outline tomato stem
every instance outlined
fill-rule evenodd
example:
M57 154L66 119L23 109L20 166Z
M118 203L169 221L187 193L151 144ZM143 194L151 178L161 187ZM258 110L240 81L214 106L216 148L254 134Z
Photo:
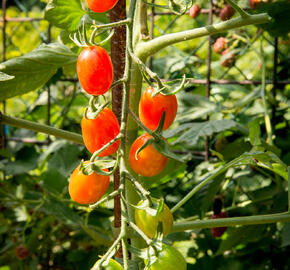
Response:
M182 222L182 221L174 223L172 232L180 232L186 230L190 230L206 228L221 227L225 227L241 225L246 225L265 224L281 222L290 222L290 212L284 212L284 213L264 215L260 215L240 217L224 218L216 219L200 220L196 221Z

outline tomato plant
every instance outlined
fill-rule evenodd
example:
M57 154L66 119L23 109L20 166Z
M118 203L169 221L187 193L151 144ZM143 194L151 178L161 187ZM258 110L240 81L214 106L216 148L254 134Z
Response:
M104 12L108 11L114 7L118 1L119 0L108 0L104 1L100 0L86 0L86 1L88 5L91 10L98 13L103 12Z
M100 175L95 172L89 175L83 174L80 170L80 166L78 166L73 172L70 177L69 184L69 193L72 199L76 202L82 204L90 204L95 202L99 200L106 192L108 188L110 179L109 176ZM106 168L104 171L108 171Z
M162 222L163 236L165 236L169 234L172 228L173 224L173 217L170 210L166 204L164 204L163 210L155 216L152 215L145 210L143 209L135 209L135 220L136 224L148 237L153 238L155 237L157 230L159 222ZM138 202L138 206L142 204L144 202L142 201Z
M175 95L166 96L160 93L153 97L154 87L148 87L144 92L140 100L139 107L139 116L142 123L148 128L154 131L157 127L161 118L163 112L165 111L166 114L163 129L167 129L171 125L175 118L177 111L177 100Z
M150 177L157 175L163 171L166 166L168 159L163 155L156 150L152 144L151 144L140 151L136 158L136 153L140 147L142 147L148 140L152 138L147 132L136 139L133 143L130 150L129 157L129 162L132 169L137 173L143 176Z
M80 84L84 90L88 93L92 95L101 95L107 92L112 84L113 76L113 68L109 54L107 53L105 49L99 46L90 46L83 49L79 56L77 60L77 72Z
M275 38L265 31L269 16L258 12L265 8L264 3L255 10L248 11L246 2L229 0L197 1L204 9L197 19L193 19L200 11L196 4L189 10L192 1L119 1L110 14L97 14L84 8L83 1L10 1L3 0L3 60L0 75L0 100L7 99L0 114L0 179L0 211L1 267L13 269L86 269L99 270L103 268L144 270L143 260L147 259L147 269L186 269L186 263L180 254L170 247L162 246L163 241L172 241L172 247L180 246L187 259L189 269L218 269L247 268L250 264L259 269L281 269L275 263L277 257L289 266L289 216L287 170L289 141L288 130L289 114L287 109L288 73L287 56L289 51L286 38ZM9 6L21 2L19 15L32 14L23 9L34 2L43 9L46 2L45 17L49 22L34 23L42 13L33 14L34 32L27 34L28 18L12 18L18 9L13 7L12 12L5 12L5 2ZM212 219L210 205L218 192L225 201L225 208L234 219L223 219L222 227L233 226L222 239L213 240L209 228L216 237L222 235L219 220L223 206L222 200L216 201ZM108 10L117 1L87 2L94 11ZM15 260L15 249L20 243L24 243L30 255L24 260ZM118 117L121 129L113 112L106 108L97 115L97 109L106 107L98 96L104 94ZM223 22L213 16L218 14L224 3L228 3L221 13L222 19L229 19L228 11L236 11L235 19ZM67 180L73 168L82 158L90 159L90 164L80 168ZM100 168L107 168L106 175L114 176L114 189L106 192L110 176L101 176ZM154 196L165 197L168 207L152 203ZM280 5L267 5L270 15L282 11ZM219 53L229 49L228 55L219 56L210 52L214 38L217 42L212 49ZM162 138L162 128L169 129L173 120L175 129L163 132L171 146ZM89 107L81 124L83 136L79 134L81 116L84 107ZM67 199L68 189L71 196L81 204L98 203L81 206ZM111 50L107 52L99 46L111 41ZM42 41L50 41L31 52L25 53ZM156 131L162 114L166 124ZM256 261L257 253L268 259L260 263ZM226 69L221 69L219 63L229 59ZM286 24L280 23L278 31L285 32ZM176 221L171 235L172 218L169 207ZM20 19L25 21L17 30L13 30ZM152 88L162 90L154 98ZM10 97L30 93L14 101ZM274 16L269 29L279 21ZM221 35L228 37L228 46L224 39L217 39ZM30 47L13 49L21 43ZM276 62L271 71L272 53ZM112 84L113 71L110 56L114 65L114 84ZM137 211L136 206L140 200L144 201ZM111 259L116 255L120 265ZM256 68L260 62L263 73ZM88 103L87 93L93 95ZM165 96L170 92L179 96ZM79 48L84 48L78 59ZM213 147L222 153L210 151ZM117 152L119 157L108 156ZM175 117L177 109L177 98L179 115ZM15 127L32 129L27 131ZM225 138L226 144L218 138ZM9 59L20 54L19 58ZM254 226L242 226L249 223Z
M90 119L83 117L81 122L81 126L83 138L85 145L90 152L93 153L109 142L113 139L118 135L120 131L120 127L117 119L113 112L108 108L104 108L97 116L95 119ZM120 144L120 139L111 145L106 149L99 154L99 156L106 156L111 155L116 152Z
M187 265L185 260L182 254L176 249L168 245L164 244L162 246L162 251L158 254L157 259L148 269L149 270L159 270L163 269L170 270L185 270L187 269Z

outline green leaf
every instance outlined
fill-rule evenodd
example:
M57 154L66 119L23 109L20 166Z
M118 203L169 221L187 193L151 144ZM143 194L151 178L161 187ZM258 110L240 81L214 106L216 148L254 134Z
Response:
M71 1L63 0L50 0L46 8L45 15L45 19L49 21L52 24L58 27L66 30L70 32L76 31L80 25L81 20L86 24L92 24L94 20L95 22L104 23L108 22L108 17L107 19L106 13L96 13L90 11L86 13L82 8L79 0L69 0Z
M270 35L277 37L281 36L285 36L289 33L290 25L289 15L290 13L290 5L289 1L285 0L287 1L279 1L272 3L263 4L259 6L258 5L257 11L260 12L267 12L270 16L272 19L270 23L264 24L261 25L263 29L264 29L270 33Z
M80 21L82 17L86 14L84 10L83 11L79 0L69 0L71 1L63 0L50 0L46 8L45 13L45 19L49 21L52 24L58 27L71 31L77 30Z
M1 64L0 69L1 70L10 75L16 78L6 81L0 81L0 100L4 100L19 95L24 94L30 91L36 90L43 86L57 71L61 67L75 63L77 59L77 55L74 53L67 47L61 44L53 43L54 44L43 45L29 53L19 57L11 59Z
M215 195L216 195L220 188L221 184L223 181L225 177L225 174L222 174L220 175L208 183L204 188L205 193L203 199L202 197L202 202L200 210L204 213L208 211L213 204L213 200Z
M213 102L209 101L206 97L194 94L186 93L181 93L176 97L178 97L179 111L177 116L176 119L177 122L184 122L193 120L201 117L205 117L207 115L212 112L216 112L219 108Z
M64 189L67 185L68 183L68 179L61 174L57 169L51 169L46 171L43 177L44 177L44 188L45 188L50 191L56 193L62 193Z
M66 143L61 148L56 151L48 162L47 166L48 170L56 170L65 177L68 177L75 168L79 163L80 162L79 157L80 151L77 145L72 144L70 143Z
M25 146L17 153L15 162L10 162L6 164L5 165L3 169L6 173L8 175L17 175L29 172L31 170L32 170L37 167L38 163L38 154L34 146Z
M179 127L178 131L182 130L182 126L185 125L185 129L190 128L180 136L178 137L176 141L174 141L174 144L182 143L186 143L186 144L191 146L197 144L198 140L200 137L209 136L222 131L230 129L234 127L239 128L241 128L239 124L236 122L232 120L210 120L212 121L208 121L199 123L183 124ZM169 135L178 135L173 132Z
M280 246L285 247L290 245L290 223L286 223L283 228L282 233L282 245Z
M10 80L14 78L14 76L11 76L5 73L1 72L0 73L0 81L5 81Z
M255 242L259 240L260 238L264 236L264 231L266 227L266 225L252 225L250 226L245 226L238 228L232 228L228 229L228 237L223 241L221 243L216 255L220 255L224 253L224 252L232 249L239 245L248 243L249 242Z
M254 146L262 145L261 144L261 138L260 140L261 133L259 124L259 120L257 119L253 120L249 123L249 135L250 143Z

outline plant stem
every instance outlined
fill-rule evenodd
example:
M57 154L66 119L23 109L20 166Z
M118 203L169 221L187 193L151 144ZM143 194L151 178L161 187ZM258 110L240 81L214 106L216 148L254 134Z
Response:
M92 162L97 158L100 153L106 149L111 145L123 137L123 136L120 132L116 137L109 142L98 150L96 151L95 151L90 160Z
M236 18L223 22L212 25L207 26L184 31L176 33L167 34L156 38L150 41L141 43L139 44L136 52L134 53L140 58L145 59L150 56L154 54L164 48L179 42L190 40L196 38L219 33L224 32L231 29L249 25L254 24L260 24L269 22L270 18L266 13L261 13L263 14L250 15L245 18L240 17Z
M288 211L284 213L264 215L251 216L241 217L226 218L216 219L202 220L187 222L178 222L174 223L172 232L182 232L186 230L200 229L205 228L222 227L226 227L240 225L245 225L264 224L282 222L290 222L290 215Z
M12 117L6 115L2 115L0 111L0 123L10 125L15 127L27 129L32 130L36 132L39 132L50 135L70 141L79 144L84 145L84 143L81 135L71 132L56 128L46 125L18 118Z
M266 68L265 57L262 43L263 39L262 40L260 44L262 67L262 74L261 91L262 101L263 99L264 112L265 126L268 138L268 141L270 145L273 145L273 141L272 138L273 134L272 133L272 128L270 116L268 109L266 98L265 82L266 72Z
M121 188L118 190L116 190L111 193L105 197L94 204L90 205L89 206L90 209L94 209L98 207L101 204L111 199L112 198L113 198L120 193L121 189Z

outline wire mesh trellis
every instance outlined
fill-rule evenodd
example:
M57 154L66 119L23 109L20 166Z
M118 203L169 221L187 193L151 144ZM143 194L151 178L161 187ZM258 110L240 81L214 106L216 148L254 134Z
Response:
M207 68L206 77L201 79L192 79L188 81L192 84L199 85L205 85L206 97L210 99L211 93L211 89L213 85L257 85L261 84L261 81L248 79L236 65L227 69L218 79L212 79L211 70L212 72L212 43L213 39L210 35L205 41L208 47L207 52L207 61L206 59ZM10 23L29 23L33 24L45 20L39 17L30 18L28 12L22 4L18 1L15 2L19 9L25 12L26 17L7 17L6 13L7 9L7 0L2 0L2 18L0 18L0 22L2 23L2 61L6 61L7 49L12 43L11 38L7 34L7 25ZM278 38L274 38L273 47L274 45L273 64L273 71L271 80L266 80L266 84L270 84L273 85L272 93L275 98L276 96L276 90L278 85L285 85L289 84L289 81L278 81L277 76L277 70L279 50L279 45ZM5 130L3 125L1 128L1 148L5 145L6 140L45 144L49 143L49 137L44 141L30 139L5 136ZM153 4L149 15L150 25L150 37L153 38L155 25L155 16L164 16L173 15L173 12L162 12L156 11L155 7ZM209 1L209 8L205 9L201 9L201 14L208 15L208 24L212 24L213 20L213 14L218 12L217 8L213 6L213 0ZM244 76L244 80L232 80L224 78L231 68L235 68ZM49 126L51 123L51 94L50 87L46 85L47 97L47 111L46 122ZM41 32L40 30L36 29L39 34L41 41L47 43L51 42L51 26L48 25L46 33ZM203 156L205 160L209 160L209 138L205 137L205 151L192 151L199 156ZM77 83L77 78L64 78L61 80ZM272 115L273 122L275 120L276 108L273 106ZM5 115L6 108L5 100L2 105L3 109L2 110ZM153 57L151 56L149 64L152 69L153 67ZM171 26L167 25L164 31L165 33ZM273 42L268 40L269 44ZM175 24L173 20L171 24ZM37 28L35 24L33 28ZM195 52L200 48L196 48ZM176 20L179 19L177 15ZM154 0L151 3L154 4Z

